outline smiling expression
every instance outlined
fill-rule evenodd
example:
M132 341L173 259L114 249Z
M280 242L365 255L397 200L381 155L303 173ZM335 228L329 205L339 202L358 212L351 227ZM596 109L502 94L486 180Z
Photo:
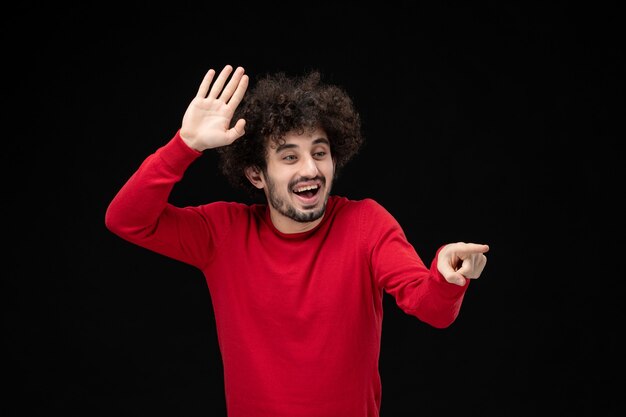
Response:
M312 229L322 220L330 193L334 174L334 162L331 155L330 143L324 131L318 128L301 133L290 132L284 136L284 141L278 144L271 142L267 151L267 168L263 171L255 171L250 168L246 171L248 178L256 187L264 190L269 205L272 222L277 229L284 233L295 233Z

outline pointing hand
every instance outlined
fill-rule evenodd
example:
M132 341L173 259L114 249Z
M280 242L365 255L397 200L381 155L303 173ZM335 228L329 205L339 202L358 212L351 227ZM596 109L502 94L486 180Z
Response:
M484 254L489 251L489 246L484 244L458 242L446 245L439 253L438 257L437 268L447 281L454 284L462 286L466 285L466 279L478 279L486 265L487 258Z

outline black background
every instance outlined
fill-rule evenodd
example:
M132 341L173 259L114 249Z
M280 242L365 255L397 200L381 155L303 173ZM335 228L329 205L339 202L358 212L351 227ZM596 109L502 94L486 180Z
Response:
M139 2L116 8L104 6L14 6L4 16L4 209L3 338L5 365L4 416L74 415L87 416L225 416L222 370L209 295L201 272L122 241L104 228L104 214L109 201L146 156L171 139L206 70L230 64L244 66L253 81L264 72L282 71L295 74L317 67L327 80L345 86L362 114L367 144L338 180L334 192L356 199L372 196L397 218L424 261L430 262L438 245L454 241L488 243L491 247L483 276L471 284L458 320L447 330L435 330L402 313L391 298L386 298L380 369L383 383L382 417L422 415L524 416L548 413L611 416L624 413L622 328L624 75L623 13L611 3L575 6L567 2L507 5L497 2L458 4L435 2L374 5L306 4L154 4ZM171 197L179 205L200 204L210 200L243 200L217 172L215 156L210 152L194 163Z

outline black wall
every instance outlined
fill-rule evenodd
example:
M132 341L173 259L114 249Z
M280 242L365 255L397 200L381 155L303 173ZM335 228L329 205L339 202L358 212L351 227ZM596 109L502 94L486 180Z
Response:
M543 2L534 7L493 2L456 5L440 2L378 6L302 5L289 9L276 6L181 5L152 6L147 3L116 8L101 6L17 6L5 16L4 105L4 215L3 331L8 401L2 403L4 416L72 415L89 416L225 416L222 371L209 295L201 272L122 241L104 228L104 213L109 202L143 159L172 137L207 68L242 65L253 79L264 72L321 69L327 80L343 85L353 96L363 118L367 145L337 181L335 192L354 198L375 197L395 216L426 263L441 244L456 240L491 244L484 276L471 284L458 320L447 330L435 330L402 313L391 298L386 300L380 369L383 381L382 417L422 415L527 416L545 412L611 416L625 408L616 387L621 361L623 222L624 55L621 14L617 8L599 5L574 7L566 2ZM208 153L193 165L171 198L176 204L191 205L213 200L242 200L217 172L215 155Z

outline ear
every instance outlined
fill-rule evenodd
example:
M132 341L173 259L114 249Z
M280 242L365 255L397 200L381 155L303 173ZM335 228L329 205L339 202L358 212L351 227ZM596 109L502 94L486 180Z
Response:
M255 187L259 189L264 189L264 182L263 177L261 171L258 167L251 166L245 168L245 174L248 179L252 184Z

